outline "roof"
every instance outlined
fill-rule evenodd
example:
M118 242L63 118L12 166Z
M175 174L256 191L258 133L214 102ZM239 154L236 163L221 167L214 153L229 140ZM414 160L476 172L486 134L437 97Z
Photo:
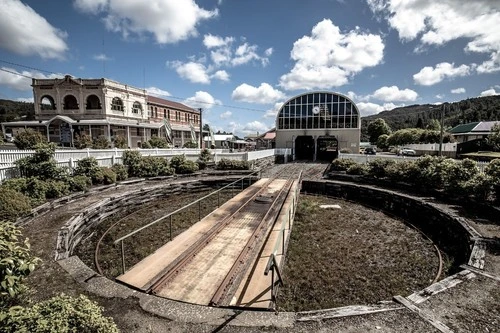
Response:
M462 124L455 127L448 131L452 134L488 134L491 132L491 128L496 124L500 125L500 121L485 121L481 122L473 122L466 124Z
M164 125L161 123L143 123L136 120L132 121L117 120L99 119L94 119L82 120L78 121L66 116L58 115L48 120L38 121L25 121L5 122L1 124L8 126L25 126L29 127L40 126L46 126L50 124L53 120L59 119L73 125L112 125L123 126L140 127L157 129L162 127Z
M157 104L176 109L194 112L199 113L200 111L196 109L192 108L181 103L176 102L160 98L153 96L148 95L147 97L147 101L151 103Z
M265 133L262 137L262 139L267 140L271 140L275 139L276 135L276 132L269 132Z

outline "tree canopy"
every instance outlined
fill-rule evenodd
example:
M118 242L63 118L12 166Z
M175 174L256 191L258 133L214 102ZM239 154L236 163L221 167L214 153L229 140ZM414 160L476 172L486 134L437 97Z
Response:
M392 132L390 128L387 124L384 119L380 118L377 118L377 119L369 124L367 129L368 131L369 139L370 143L375 144L376 144L379 137L380 136L386 134L384 135L388 135Z

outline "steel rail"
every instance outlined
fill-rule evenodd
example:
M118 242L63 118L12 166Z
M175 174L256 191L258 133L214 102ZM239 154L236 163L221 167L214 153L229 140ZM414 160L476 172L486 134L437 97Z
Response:
M265 190L270 183L276 179L276 177L270 179L254 194L247 200L233 213L220 221L209 230L204 237L200 239L189 247L178 260L171 265L171 267L167 267L164 274L154 283L152 285L149 289L152 293L155 293L165 285L185 266L218 234L231 222L233 217L237 214L258 196Z
M276 219L270 221L268 220L269 216L277 207L280 203L282 204L286 199L291 189L294 182L293 176L291 176L280 190L263 218L255 229L236 260L221 284L219 286L209 304L217 307L225 297L228 290L232 285L242 266L245 262L251 250L257 245L258 241L262 239L259 234L266 230L265 227L276 222ZM283 205L279 206L278 215Z

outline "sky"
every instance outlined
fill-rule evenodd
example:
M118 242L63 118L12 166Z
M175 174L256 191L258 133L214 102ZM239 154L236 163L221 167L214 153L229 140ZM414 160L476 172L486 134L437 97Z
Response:
M405 105L451 102L474 97L500 94L500 0L494 0L225 0L0 0L0 99L33 101L31 78L54 78L70 74L76 78L106 78L146 90L149 94L203 109L203 122L208 124L216 131L226 131L242 136L263 133L275 126L275 117L281 105L294 96L314 90L329 91L344 94L355 102L363 117Z

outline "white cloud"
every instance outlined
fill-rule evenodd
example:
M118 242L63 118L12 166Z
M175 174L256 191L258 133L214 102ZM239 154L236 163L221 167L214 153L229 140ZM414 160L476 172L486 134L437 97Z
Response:
M30 7L17 0L3 0L1 5L3 14L0 20L0 46L8 51L25 56L37 55L45 59L64 59L64 55L68 48L66 43L67 33L54 27L43 17L38 14Z
M285 98L285 94L282 92L273 88L272 86L266 83L261 83L260 87L254 87L245 83L244 83L234 89L232 93L232 99L239 101L262 104L269 104Z
M226 37L224 38L219 36L215 36L210 34L204 36L203 43L207 49L216 48L229 45L234 41L234 37Z
M218 70L218 71L214 73L211 77L215 78L222 81L229 81L229 74L224 70Z
M111 58L104 54L97 54L99 55L94 55L93 58L94 60L101 61L108 61L112 60Z
M31 83L32 85L32 78L44 79L55 78L60 78L65 76L62 74L55 74L45 75L35 71L25 71L19 72L13 68L2 67L0 73L0 86L6 86L11 89L22 91L28 91L32 90Z
M193 97L190 97L183 101L183 103L193 108L198 108L209 109L216 105L220 105L222 104L220 100L215 99L212 95L207 92L203 91L197 91Z
M454 89L453 88L450 92L453 94L462 94L466 92L466 89L462 87Z
M391 110L397 107L401 107L405 105L404 104L400 105L396 105L392 103L386 103L382 105L374 103L368 102L358 102L360 103L356 103L356 105L360 111L361 115L362 116L366 116L376 114L386 110Z
M380 36L361 32L357 29L344 33L340 31L339 27L335 26L331 20L325 19L313 27L311 36L305 36L296 41L291 52L291 58L296 62L291 71L280 78L280 86L287 90L308 89L328 89L346 84L351 76L361 71L365 68L375 66L382 62L384 45Z
M418 93L410 89L406 89L400 90L397 86L393 86L389 87L385 86L376 90L371 96L377 99L388 102L397 101L414 101L418 98Z
M162 44L173 43L197 36L196 26L202 21L212 19L218 16L218 10L209 11L201 8L192 0L176 1L178 0L149 0L146 6L143 0L75 0L74 3L76 8L84 12L103 16L103 20L108 30L122 33L123 37L127 37L131 34L141 35L145 33L149 33L153 35L157 43Z
M222 119L226 119L231 117L232 113L233 112L227 111L226 111L222 113L218 116Z
M471 66L465 65L460 65L459 67L455 67L454 63L443 62L436 65L435 68L428 66L423 68L417 73L412 76L416 84L428 86L433 85L440 82L446 78L451 78L459 76L466 76L470 74L471 70Z
M279 110L283 106L284 102L277 102L279 103L275 103L274 107L270 109L266 110L266 112L264 116L264 118L270 118L275 119Z
M500 34L498 28L498 22L500 22L500 3L495 0L483 0L467 1L445 0L438 1L432 0L407 1L395 0L366 0L374 13L381 14L388 21L389 25L398 31L400 39L407 41L419 38L422 46L429 45L443 45L453 40L464 38L469 41L464 50L468 52L489 53L491 59L476 67L479 73L500 71L500 61L499 57L500 47Z
M150 95L158 97L164 96L166 97L171 95L169 92L156 87L150 87L146 88L147 93Z
M488 96L500 95L500 91L497 92L494 88L490 88L492 89L489 89L485 91L481 92L479 96L481 97Z
M443 99L444 97L444 95L442 94L439 94L435 95L435 98L439 99Z
M169 61L168 65L175 69L179 76L184 79L188 80L194 83L199 83L206 84L210 83L210 78L207 72L207 68L203 64L194 62L183 63L178 61L170 62Z
M210 57L216 66L238 66L246 64L253 61L259 61L263 66L267 65L269 61L268 57L272 55L273 49L269 48L264 51L264 56L260 56L258 53L258 46L247 43L246 42L237 46L234 45L235 39L234 37L222 37L209 34L204 36L203 44L207 49L211 50Z
M257 121L253 121L249 123L248 123L243 126L242 132L248 135L249 134L254 134L258 132L261 133L267 132L270 128L265 124L261 122Z

